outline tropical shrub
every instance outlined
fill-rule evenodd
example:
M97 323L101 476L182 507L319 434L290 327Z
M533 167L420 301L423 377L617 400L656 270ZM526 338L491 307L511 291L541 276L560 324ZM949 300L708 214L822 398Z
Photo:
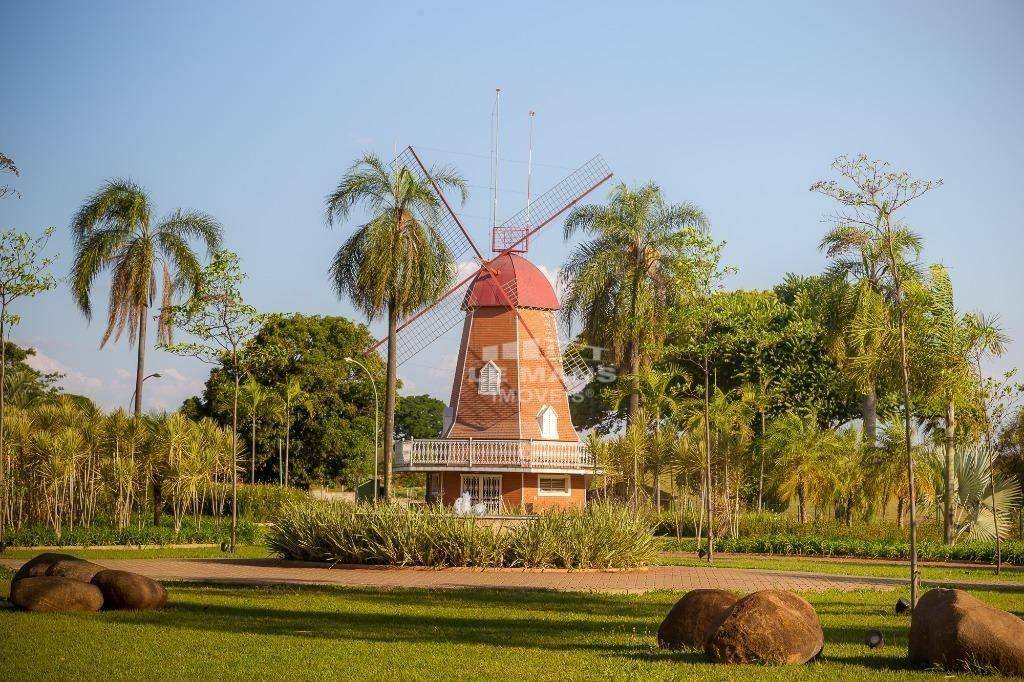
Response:
M91 538L89 526L100 524L96 537L108 538L103 543L116 544L104 526L129 534L148 523L153 505L153 480L161 482L161 508L172 512L172 530L182 536L188 524L204 534L203 527L230 512L230 486L232 462L232 439L230 430L216 425L211 419L190 420L181 413L137 419L120 410L107 414L68 395L22 408L8 408L5 415L3 474L0 478L0 542L23 545L29 537L51 537L50 541L29 544L95 544L65 540L64 535ZM259 522L274 513L285 500L297 499L298 492L270 490L270 486L241 487L239 508L243 517ZM163 529L152 529L153 537L162 537Z
M658 548L649 524L626 507L609 503L594 503L581 510L561 510L545 512L534 521L503 527L483 524L471 518L456 516L452 511L438 506L419 509L384 503L363 505L313 500L285 506L269 528L266 541L271 551L285 558L336 563L435 566L595 568L626 568L648 564Z

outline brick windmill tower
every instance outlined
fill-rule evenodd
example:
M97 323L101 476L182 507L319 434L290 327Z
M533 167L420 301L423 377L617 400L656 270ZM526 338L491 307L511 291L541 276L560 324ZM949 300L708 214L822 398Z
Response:
M586 384L593 377L579 354L560 349L555 314L561 305L548 278L524 256L532 237L613 176L601 157L595 157L532 202L521 212L492 230L492 258L484 257L436 185L414 149L409 146L393 163L431 182L445 210L435 226L457 259L471 251L479 268L434 302L398 325L398 359L401 364L461 322L462 335L442 438L409 440L396 444L395 472L427 472L427 499L450 505L466 492L474 505L482 504L489 514L518 509L533 511L551 507L579 507L585 504L587 483L597 469L595 460L574 429L569 410L569 393ZM380 347L386 339L379 340L369 350Z

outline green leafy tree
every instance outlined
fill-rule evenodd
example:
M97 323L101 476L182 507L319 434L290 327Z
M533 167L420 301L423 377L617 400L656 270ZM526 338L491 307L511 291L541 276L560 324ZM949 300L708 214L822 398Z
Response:
M364 373L354 373L343 358L359 356L373 340L366 327L339 316L310 316L295 314L268 316L251 344L265 351L259 362L248 368L247 375L277 396L288 381L297 379L313 408L312 415L304 409L295 409L287 434L281 408L274 400L273 419L266 419L256 435L257 452L278 452L278 441L283 445L280 466L276 456L257 462L256 477L258 481L284 481L283 444L287 437L290 444L289 480L295 485L342 483L351 487L361 483L372 469L374 435L373 390ZM216 367L211 372L201 397L187 401L188 414L194 418L209 416L222 425L230 425L233 381L229 368ZM384 381L384 365L377 353L363 358L382 392Z
M399 439L420 438L436 438L440 435L443 425L445 402L425 394L414 396L399 396L396 412L396 435Z
M622 183L613 189L606 205L587 205L575 207L566 220L564 230L566 240L581 232L593 238L575 247L560 275L566 292L561 306L563 324L571 331L574 322L579 322L582 336L589 344L607 347L615 360L634 379L628 410L630 419L640 406L640 372L659 357L667 329L669 312L680 300L678 285L681 271L689 266L695 245L709 224L703 212L692 204L667 204L657 184L649 183L635 190Z
M12 159L1 153L0 154L0 172L10 174L16 177L20 174L16 165ZM18 197L17 191L9 185L5 184L0 185L0 199L12 196Z
M944 540L948 545L953 542L956 533L954 516L956 489L955 466L955 453L957 442L957 408L973 402L978 396L982 378L979 374L980 366L975 360L986 354L1000 355L1008 340L994 322L974 313L963 315L956 310L951 280L947 270L940 265L932 265L929 286L929 304L923 347L927 354L928 386L930 396L944 414L944 463L943 496Z
M8 487L9 462L4 447L5 403L7 383L7 355L9 329L20 322L20 317L12 312L10 307L20 299L33 297L54 287L56 282L49 269L55 258L42 256L42 252L53 231L50 227L39 238L11 229L0 230L0 483L4 496L0 503L0 541L2 541L9 518L8 512L10 497Z
M21 347L8 341L3 349L4 363L3 373L4 377L3 394L5 406L24 410L51 400L62 392L58 384L64 375L57 372L41 372L27 364L27 359L35 354L35 349ZM74 397L89 400L79 395Z
M861 155L854 158L838 157L832 167L840 175L840 180L823 180L812 185L811 190L832 198L842 206L832 218L837 237L829 247L829 254L835 263L853 259L866 251L877 256L881 268L875 274L875 287L895 313L898 333L898 355L902 381L905 451L909 489L909 515L911 598L912 605L916 605L919 577L916 546L917 528L914 461L912 435L910 359L908 352L908 319L911 306L908 299L921 280L917 262L922 246L922 239L898 218L897 214L914 200L942 184L941 180L917 180L905 171L891 171L888 163Z
M681 295L676 307L677 315L672 321L673 332L677 339L694 351L696 365L703 383L703 450L705 458L706 511L707 515L706 558L709 563L713 562L715 522L714 511L714 479L711 465L715 458L711 410L712 388L712 363L720 349L713 342L709 334L719 319L714 296L720 290L724 278L734 270L721 264L722 244L713 241L708 232L690 230L686 253L675 269L672 285Z
M420 179L411 169L400 166L389 168L374 154L366 154L350 167L335 189L326 199L325 215L328 225L349 219L352 207L361 206L369 213L369 220L357 228L335 255L330 270L331 281L339 297L348 297L371 321L386 313L388 324L388 351L384 420L384 497L391 495L397 385L397 328L399 319L436 300L451 285L455 269L452 254L438 229L440 201L429 181ZM466 197L466 184L460 175L450 168L436 167L429 174L439 191L457 190L464 205Z
M101 349L112 336L117 340L127 328L130 342L138 347L135 393L135 415L141 416L143 409L143 386L149 312L159 291L161 295L161 312L158 318L157 336L160 343L171 344L172 327L168 314L176 292L187 296L197 289L201 275L201 265L191 242L199 242L210 252L219 247L223 228L213 217L197 211L176 209L162 220L154 223L154 208L149 196L142 187L127 179L110 180L85 201L72 219L71 228L75 244L75 256L70 279L72 293L79 308L89 321L92 316L91 292L96 277L105 270L111 270L107 325L100 344ZM162 284L157 286L158 273Z
M238 412L241 377L245 368L256 361L261 349L248 343L255 335L266 317L244 301L240 289L245 276L240 267L237 255L227 249L214 252L210 263L201 270L193 295L182 304L169 307L166 316L169 324L181 329L197 341L161 345L166 350L177 355L192 356L209 363L229 367L233 379L232 396L231 425L233 458L231 465L232 513L231 552L235 549L237 538L237 526Z

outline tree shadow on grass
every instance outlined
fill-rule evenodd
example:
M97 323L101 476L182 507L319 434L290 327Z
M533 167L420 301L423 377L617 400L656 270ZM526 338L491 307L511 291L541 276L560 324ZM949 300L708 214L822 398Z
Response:
M192 587L172 590L171 601L164 610L155 612L110 612L104 615L111 623L230 633L387 643L483 645L504 648L528 648L553 651L593 651L604 655L632 657L650 654L654 646L654 631L667 607L657 601L632 602L614 595L568 595L563 593L519 590L393 591L305 587L300 588L274 587L240 595L238 588ZM690 656L666 652L659 660L691 660Z

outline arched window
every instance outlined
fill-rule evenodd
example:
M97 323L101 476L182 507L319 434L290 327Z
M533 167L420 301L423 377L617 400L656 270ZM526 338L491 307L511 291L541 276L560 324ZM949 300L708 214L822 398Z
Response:
M544 405L538 413L537 419L540 430L541 438L546 439L558 439L557 418L557 414L550 406Z
M481 369L479 375L479 382L478 392L482 395L500 395L501 375L501 371L493 361L488 361Z

